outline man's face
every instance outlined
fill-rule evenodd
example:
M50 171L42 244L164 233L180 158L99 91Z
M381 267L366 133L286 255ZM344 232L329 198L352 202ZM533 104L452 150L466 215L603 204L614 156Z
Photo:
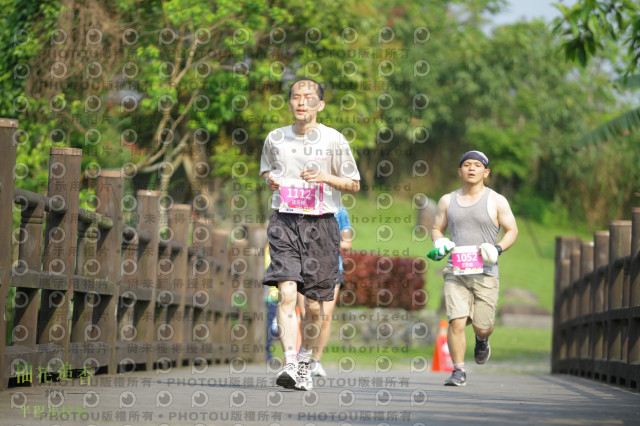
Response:
M484 166L480 161L472 159L468 159L463 162L461 166L458 170L459 175L465 183L470 183L472 184L481 182L485 178L489 176L490 170L484 167Z
M311 81L303 80L294 84L292 88L289 108L293 115L296 121L311 122L315 120L318 112L323 110L325 105L324 101L320 100L317 93L317 84Z

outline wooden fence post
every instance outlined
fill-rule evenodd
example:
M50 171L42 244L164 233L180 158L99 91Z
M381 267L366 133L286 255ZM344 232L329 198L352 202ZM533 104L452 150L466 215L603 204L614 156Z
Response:
M158 233L158 262L156 284L154 314L154 348L156 352L155 362L161 368L165 368L178 362L180 355L177 351L183 349L177 345L178 332L175 327L175 318L178 314L177 310L179 294L171 285L171 279L173 275L174 266L171 247L163 233L168 231L168 222L163 222L168 219L168 214L158 214L158 220L164 220L159 224ZM159 201L161 205L164 199L162 195Z
M553 328L552 351L552 373L562 373L566 367L566 363L567 349L565 336L567 332L560 327L567 317L566 303L563 291L569 284L570 274L570 260L571 252L578 247L580 243L580 239L576 237L556 237L556 242L554 292Z
M628 358L630 386L637 388L640 384L640 207L632 208L632 222L630 263L629 292L629 301L630 311L637 313L630 316Z
M592 289L592 277L594 270L594 243L590 241L588 242L583 242L581 248L581 257L580 261L581 267L579 301L579 316L589 315L593 312ZM593 368L592 360L593 356L591 342L592 334L592 321L579 326L578 364L578 368L581 375L588 374Z
M115 287L112 297L107 297L98 305L97 309L104 313L97 324L102 331L102 340L108 347L109 353L108 373L113 374L117 372L117 361L116 350L118 333L116 312L119 300L121 275L122 243L122 230L123 218L121 205L124 192L124 181L119 170L103 170L97 179L96 196L99 201L96 212L109 217L113 220L113 227L108 230L103 230L98 244L97 259L101 267L96 277L112 282Z
M43 269L54 275L53 280L58 290L41 290L41 308L39 314L38 327L39 343L48 344L55 344L63 349L63 362L68 362L70 335L71 331L69 314L73 289L73 277L75 273L81 162L82 150L75 148L62 148L52 147L50 153L48 197L63 198L68 208L65 214L47 213L46 218L44 259Z
M16 275L31 270L37 272L42 271L42 258L43 228L45 211L43 198L34 206L21 206L21 221L19 249L19 258L16 268ZM18 332L19 328L26 331L27 335L19 344L33 351L37 350L37 323L40 298L39 290L35 288L17 287L15 297L13 331Z
M608 298L608 310L624 307L624 299L628 299L624 293L624 265L617 259L629 255L631 244L631 221L616 220L610 223L610 244Z
M156 298L158 253L158 227L160 218L158 213L159 209L158 204L161 195L159 191L151 191L139 190L137 194L138 206L137 229L148 234L150 240L145 244L140 243L137 265L138 269L138 287L150 290L151 294L150 300L146 301L138 300L136 307L138 319L137 324L137 334L143 346L139 349L147 350L145 364L146 371L153 369L154 361L157 357L157 352L155 346L155 331L154 322Z
M605 289L607 274L604 268L608 268L609 260L609 230L605 231L598 231L594 232L594 262L595 280L593 284L593 294L594 312L603 312L606 308L606 303L607 298L605 294Z
M628 321L622 314L621 309L628 298L625 294L625 275L624 270L625 262L622 258L630 253L631 247L631 221L616 220L610 223L610 253L607 289L608 293L608 306L607 347L608 375L610 383L618 383L626 377L626 362L628 338Z
M188 286L187 299L190 305L187 320L188 337L192 350L188 361L192 361L198 355L208 360L212 358L213 347L211 339L214 331L212 307L212 289L214 284L215 262L213 257L214 243L213 222L207 218L199 218L193 224L192 232L194 255L190 263L189 270L191 281Z
M0 390L6 389L8 385L8 378L5 371L6 325L6 320L5 316L8 292L11 275L11 241L13 217L14 177L14 170L16 159L16 145L14 139L18 121L13 119L0 118L0 146L3 154L2 165L0 169L0 283L0 312L4 313L0 317Z
M265 248L267 241L266 227L259 225L247 225L249 245L249 250L244 253L244 257L248 264L248 272L245 279L251 283L244 286L247 293L248 301L248 316L252 319L251 323L250 336L252 347L252 362L260 362L266 360L266 332L267 316L265 298L265 286L261 284L265 272L264 265ZM263 350L256 350L261 347Z
M214 250L213 254L215 270L215 279L213 287L210 291L213 329L211 334L212 352L211 358L212 362L217 363L229 362L232 356L231 349L231 336L229 332L232 325L231 312L231 295L232 291L229 270L229 242L230 232L225 230L219 230L215 229L213 234L214 242Z
M171 210L169 216L169 228L171 236L170 250L172 254L173 270L171 275L172 279L171 287L176 296L176 310L168 320L170 325L174 328L176 335L175 340L181 348L181 352L177 358L178 367L183 363L187 354L187 347L186 342L190 341L189 337L192 330L186 330L185 325L189 323L187 316L189 312L188 306L191 305L192 298L188 297L187 269L188 259L188 234L190 219L191 205L177 204Z
M95 364L96 367L107 365L109 353L97 340L103 335L94 323L95 306L102 297L96 290L95 281L96 275L100 267L96 258L97 254L97 243L99 231L95 217L88 223L78 220L78 229L76 265L77 274L72 277L73 285L72 302L73 310L72 314L69 356L68 360L73 369L80 369L80 365ZM88 353L93 353L93 363L89 363Z
M593 374L595 380L607 375L606 359L607 357L607 346L605 343L607 329L606 306L606 286L608 273L609 255L609 231L594 231L594 273L592 276L592 293L594 320L591 331L591 350L593 361Z

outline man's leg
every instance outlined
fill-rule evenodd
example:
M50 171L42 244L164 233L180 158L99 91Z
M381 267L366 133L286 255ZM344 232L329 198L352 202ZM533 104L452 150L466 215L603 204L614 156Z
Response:
M271 347L273 340L277 335L277 330L274 330L274 321L276 325L277 323L276 317L277 311L277 302L268 301L266 304L267 306L266 336L265 346L266 348L266 361L270 362L272 358Z
M301 322L302 343L297 356L298 366L295 386L295 389L309 391L313 389L313 382L309 368L309 363L313 347L320 333L320 328L322 320L322 306L323 302L304 297L305 305L305 314Z
M305 297L305 314L301 321L302 341L302 347L306 349L314 347L321 333L322 319L322 305L327 302L321 302Z
M452 359L454 365L454 369L451 375L445 382L446 386L466 386L466 373L464 367L464 359L466 348L465 328L467 321L467 317L451 319L448 330L448 343L449 349Z
M466 350L466 346L465 329L467 318L465 317L451 320L448 329L448 344L453 364L455 365L464 363L464 358Z
M297 297L297 284L293 281L283 281L278 283L279 289L279 301L277 313L277 317L281 332L280 338L285 360L285 365L282 371L278 375L276 381L276 385L291 389L295 388L298 371L297 364L296 344L297 336L297 319L295 313L295 308Z
M485 364L489 359L491 351L488 338L492 334L493 326L489 329L480 329L474 325L473 327L476 335L475 340L474 357L476 364Z
M296 344L298 330L295 309L297 298L297 284L292 281L278 282L279 290L279 301L277 313L277 319L282 331L280 338L283 352L297 351Z
M475 277L474 292L474 305L472 321L475 334L476 334L475 341L474 356L476 364L484 364L489 360L491 353L491 349L488 340L494 329L495 317L495 312L497 304L499 291L499 278L486 275L480 275Z
M335 288L335 295L332 301L323 302L323 311L321 328L320 333L313 351L313 360L319 362L328 342L330 335L332 317L340 285L338 283Z
M305 317L306 313L305 308L305 296L300 293L298 293L297 298L297 306L299 309L300 313L300 317L301 319Z

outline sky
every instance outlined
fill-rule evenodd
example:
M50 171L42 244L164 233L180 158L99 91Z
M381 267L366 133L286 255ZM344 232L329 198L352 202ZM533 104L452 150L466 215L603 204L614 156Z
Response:
M508 0L509 5L505 7L505 11L493 17L492 20L496 25L510 24L524 19L529 21L535 18L543 18L550 23L556 17L561 16L561 12L551 4L558 3L566 6L570 6L574 4L576 0Z

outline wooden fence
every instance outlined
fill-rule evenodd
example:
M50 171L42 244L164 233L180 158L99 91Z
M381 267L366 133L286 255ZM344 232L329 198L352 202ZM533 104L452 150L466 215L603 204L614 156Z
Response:
M73 148L50 148L48 196L14 188L17 120L0 119L0 148L3 154L0 171L0 309L7 314L0 325L0 390L13 383L33 384L101 371L111 373L205 363L251 362L264 358L264 296L261 280L263 272L266 230L259 226L239 226L230 231L217 229L207 220L193 219L191 205L175 204L156 191L137 191L136 197L125 195L125 181L119 170L100 170L95 179L95 213L79 207L82 150ZM19 229L12 229L14 208L21 210L21 223ZM12 259L12 242L18 245L18 259ZM124 224L128 213L136 223ZM7 312L7 295L13 295L8 305L14 308Z
M595 231L593 242L584 242L574 237L557 237L556 244L554 322L552 352L552 372L577 375L637 389L640 384L640 208L633 208L631 221L611 221L609 231Z

